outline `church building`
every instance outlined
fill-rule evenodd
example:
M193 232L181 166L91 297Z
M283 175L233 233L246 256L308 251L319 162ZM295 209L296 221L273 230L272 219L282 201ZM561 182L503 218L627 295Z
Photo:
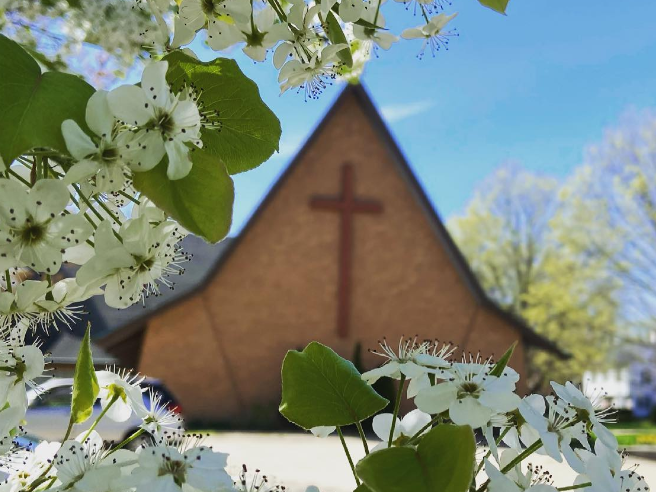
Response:
M210 422L240 422L258 413L276 413L281 389L280 366L287 350L300 349L314 339L329 346L346 358L352 358L358 346L362 347L361 362L364 370L380 365L382 359L366 351L384 337L393 344L403 336L454 342L461 351L500 356L515 340L518 344L511 365L523 375L528 346L562 354L554 344L533 332L525 323L499 308L486 296L425 194L363 87L349 84L238 236L213 246L191 236L184 244L195 256L174 291L125 311L108 310L101 298L92 300L98 321L95 342L124 365L135 367L143 374L161 379L178 399L188 420Z

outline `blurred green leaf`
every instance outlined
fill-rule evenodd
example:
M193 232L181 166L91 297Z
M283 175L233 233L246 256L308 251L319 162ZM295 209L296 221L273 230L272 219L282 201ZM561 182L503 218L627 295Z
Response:
M509 0L479 0L479 3L495 11L500 13L505 14Z

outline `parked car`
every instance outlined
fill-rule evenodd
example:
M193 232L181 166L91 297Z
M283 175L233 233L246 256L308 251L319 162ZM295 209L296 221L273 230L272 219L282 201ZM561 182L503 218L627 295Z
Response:
M28 391L28 409L26 417L27 424L26 429L29 434L44 440L61 440L69 422L71 395L73 378L53 378L46 381L35 388ZM126 422L115 422L106 417L99 422L96 429L105 441L118 443L133 433L141 425L141 420L133 414ZM167 403L168 408L179 414L180 408L172 394L168 390L160 381L147 378L142 383L142 387L147 390L151 388L162 396L162 403ZM72 436L76 436L89 428L101 412L101 407L98 400L94 405L92 416L87 421L74 427ZM144 402L147 408L151 406L148 391L144 391Z

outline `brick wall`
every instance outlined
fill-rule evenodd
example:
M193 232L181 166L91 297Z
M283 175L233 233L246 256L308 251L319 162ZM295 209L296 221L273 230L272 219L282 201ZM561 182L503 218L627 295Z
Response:
M463 344L465 349L500 356L520 334L495 314L480 308L436 235L432 223L385 145L352 95L345 100L284 180L211 283L199 294L152 318L146 330L139 369L143 373L163 379L180 400L187 417L214 421L243 419L259 405L275 410L280 396L280 365L287 350L304 347L312 339L327 344L346 357L351 357L357 341L365 348L373 348L382 336L393 342L403 335L437 339ZM356 195L381 201L385 211L379 215L362 214L355 217L353 247L351 332L347 340L336 337L339 214L310 209L308 202L313 194L340 195L341 165L348 161L354 166ZM363 351L364 364L373 368L381 359ZM523 347L519 347L513 366L523 371Z

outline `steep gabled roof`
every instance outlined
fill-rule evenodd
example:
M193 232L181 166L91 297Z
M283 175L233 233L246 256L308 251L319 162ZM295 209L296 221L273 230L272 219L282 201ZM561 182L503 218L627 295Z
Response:
M293 171L303 160L306 153L331 119L350 96L354 97L392 157L401 175L426 214L435 233L462 279L479 305L492 311L517 329L525 343L554 353L562 357L569 357L551 341L536 333L520 318L502 309L487 296L459 249L446 229L443 222L430 202L408 163L366 91L362 85L348 85L343 91L296 156L283 173L262 201L237 238L228 239L213 247L219 250L213 254L208 253L212 246L202 244L197 238L190 249L193 253L195 247L201 247L212 259L210 266L202 268L203 275L177 295L170 296L166 294L160 299L156 299L156 305L141 311L140 315L124 315L135 307L124 310L123 322L116 323L116 317L108 330L108 334L99 340L103 346L112 346L141 330L145 321L155 310L159 312L203 289L208 281L217 274L235 249L239 247L241 239L247 235L262 213ZM100 308L102 301L95 304Z

